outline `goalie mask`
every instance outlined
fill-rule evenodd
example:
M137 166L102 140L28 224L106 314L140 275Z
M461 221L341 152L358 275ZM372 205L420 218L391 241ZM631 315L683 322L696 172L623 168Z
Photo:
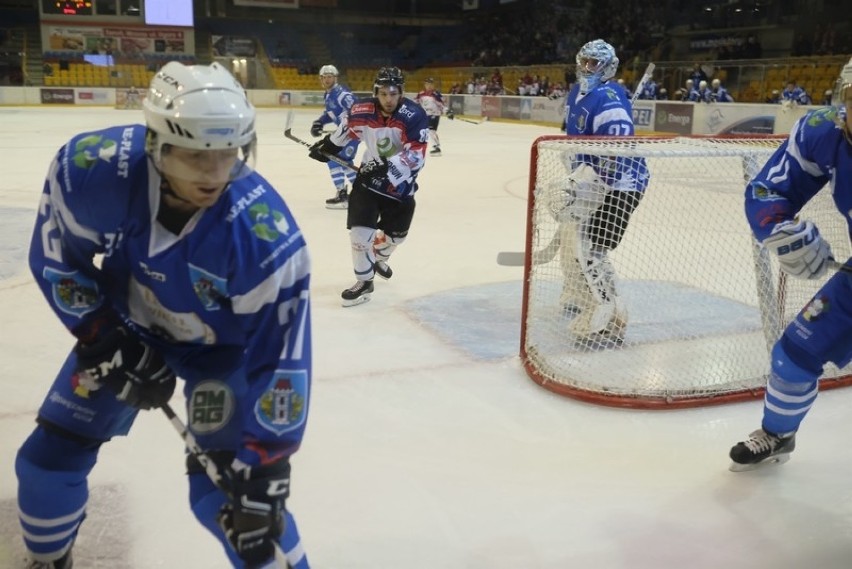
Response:
M836 82L831 101L832 105L838 109L838 124L844 131L847 139L852 145L852 124L850 124L849 109L852 108L852 57L849 62L844 66L839 77Z
M615 76L618 67L619 61L612 46L600 38L587 43L579 50L576 56L576 74L581 93L587 93L599 85Z
M168 180L178 180L204 188L226 185L230 181L246 176L253 171L256 154L255 109L248 100L242 87L231 74L219 64L186 66L178 62L169 62L153 78L143 105L147 129L146 150L158 171Z

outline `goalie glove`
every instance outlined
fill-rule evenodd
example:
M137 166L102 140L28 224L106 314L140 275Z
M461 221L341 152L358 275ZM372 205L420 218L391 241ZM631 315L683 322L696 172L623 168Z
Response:
M231 468L226 469L224 484L230 499L221 510L219 516L219 524L238 556L245 562L247 567L259 567L273 558L275 545L279 540L285 529L285 502L289 495L290 475L290 464L286 457L271 464L252 467L244 467L238 470Z
M581 223L588 219L603 203L609 189L598 176L593 167L587 164L581 164L569 175L565 181L554 181L547 185L544 190L547 206L555 220L561 223Z
M312 124L310 131L310 134L315 137L322 137L323 125L319 120L315 120Z
M828 261L833 260L829 244L822 238L816 225L811 221L805 221L797 223L790 221L777 225L770 236L764 240L763 244L777 256L782 270L787 273L794 276L807 279L815 279L824 274L828 267Z

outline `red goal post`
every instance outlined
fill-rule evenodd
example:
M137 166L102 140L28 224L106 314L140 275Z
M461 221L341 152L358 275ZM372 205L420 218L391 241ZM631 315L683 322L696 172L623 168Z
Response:
M725 136L593 137L546 136L536 139L531 147L523 292L520 357L530 379L556 393L592 403L631 408L683 408L761 398L769 371L769 351L785 326L806 305L825 279L812 281L784 277L774 257L754 239L744 214L744 187L786 137L781 136L733 135ZM571 263L562 263L563 249L560 237L569 225L557 221L552 212L552 189L568 176L571 159L578 154L628 160L645 159L651 180L619 246L608 255L616 275L616 290L627 314L622 342L577 337L570 322L589 306L577 306L571 287L580 286L570 273ZM832 246L836 258L843 261L851 254L846 220L836 210L827 189L822 191L801 211L801 219L812 219ZM852 369L839 370L829 364L819 384L823 388L852 385ZM573 260L573 254L565 247L565 258Z

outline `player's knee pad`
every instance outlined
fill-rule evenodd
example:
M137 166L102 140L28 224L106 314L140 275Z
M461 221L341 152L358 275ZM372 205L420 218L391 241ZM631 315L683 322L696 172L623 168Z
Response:
M771 365L772 371L769 382L771 386L785 393L793 394L809 392L813 387L822 373L823 365L816 357L808 353L786 338L786 336L782 336L772 349Z
M376 234L376 230L372 228L361 226L355 226L350 229L350 241L353 251L360 252L371 251L373 247L373 242Z
M84 477L90 472L96 462L101 442L76 436L46 422L42 422L37 426L18 451L16 461L16 470L19 477L31 484L39 483L25 472L17 470L20 463L24 469L29 465L44 473L80 473Z

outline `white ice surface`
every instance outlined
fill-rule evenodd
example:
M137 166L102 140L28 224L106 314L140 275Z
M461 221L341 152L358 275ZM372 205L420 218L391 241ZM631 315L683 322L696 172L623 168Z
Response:
M282 192L308 237L314 264L313 297L315 376L308 430L302 450L295 456L291 508L297 517L307 552L315 569L644 569L793 568L838 569L852 567L852 450L849 446L851 390L824 393L803 426L792 461L781 467L740 474L728 472L727 449L760 424L760 402L682 411L639 411L602 408L558 397L527 380L513 349L483 358L435 333L417 319L413 301L463 287L484 286L480 305L487 305L495 283L517 283L518 296L508 301L519 307L521 269L497 266L496 252L523 249L529 147L535 137L555 129L494 123L478 125L443 120L440 129L443 157L427 159L411 235L393 258L394 279L377 282L372 302L346 310L339 305L339 292L353 282L344 213L323 208L333 191L325 166L308 159L305 148L283 138L284 111L260 110L258 169ZM21 551L15 517L14 453L33 426L34 414L71 343L26 272L25 253L44 175L54 150L77 131L142 120L141 113L108 109L0 108L0 152L3 174L0 189L0 500L0 568L18 567ZM229 566L215 542L197 525L187 505L181 443L163 416L155 412L142 414L129 437L106 444L91 479L93 507L80 535L78 567L215 569ZM494 313L506 347L518 336L518 323ZM314 110L297 112L294 131L307 139ZM91 555L104 551L126 561L110 564Z

